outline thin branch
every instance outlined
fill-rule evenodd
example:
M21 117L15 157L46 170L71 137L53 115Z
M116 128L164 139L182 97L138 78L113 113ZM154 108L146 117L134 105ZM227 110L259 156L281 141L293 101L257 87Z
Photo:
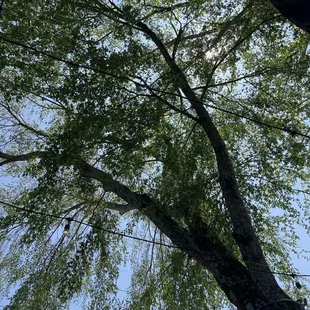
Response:
M252 110L246 106L242 104L239 100L235 100L231 98L227 97L227 96L215 91L209 89L208 91L209 91L214 94L221 97L229 102L231 102L238 105L242 108L245 109L255 116L256 118L258 117L257 113Z
M30 97L29 96L25 98L35 105L43 109L52 110L63 110L63 109L58 107L54 107L50 105L49 104L45 105L38 103L38 101L34 100Z
M237 82L247 78L260 76L261 75L273 70L272 68L266 68L266 69L261 71L255 72L242 76L238 78L221 82L214 84L209 84L208 86L204 85L205 86L199 86L192 89L194 90L198 90L207 88L223 86Z
M177 52L177 51L182 35L184 31L184 29L182 28L180 28L177 34L177 35L173 48L172 57L174 60Z
M259 27L263 25L265 23L271 20L278 18L280 16L279 14L264 20L258 24L255 28L250 31L242 38L237 41L221 58L213 67L211 72L208 76L207 82L204 90L201 96L201 99L203 99L206 92L207 87L209 84L214 74L217 69L232 52L234 51L252 35L255 31L259 29Z
M154 253L155 244L153 243L152 246L151 251L150 264L145 274L144 279L145 277L144 284L146 284L146 280L148 275L151 270L153 265ZM154 232L153 239L152 237L153 242L155 242L156 235L157 231L158 228L156 227Z
M31 93L33 95L37 97L41 98L41 100L50 102L50 103L59 107L59 109L63 109L64 110L69 111L69 109L61 103L51 99L43 95L39 94Z
M111 31L109 32L98 39L94 41L90 41L93 43L98 43L102 41L115 32L113 31Z
M161 101L170 108L175 111L197 122L199 121L199 119L189 113L184 110L180 109L176 107L160 96L155 93L150 87L149 89L151 90L152 94L152 96L156 97L157 99Z
M85 203L83 202L76 204L71 207L64 210L62 211L67 214L68 214L73 211L80 208L80 207L84 206Z
M58 255L56 254L60 255L59 252L59 248L63 243L65 236L62 236L58 241L56 245L55 245L51 256L50 255L46 258L51 257L48 262L48 263L45 269L45 274L47 274L51 265L54 260L54 258ZM47 259L44 260L44 264L45 266L46 262Z
M146 7L149 7L155 9L154 11L145 16L141 18L141 21L145 21L151 17L157 14L170 12L174 10L174 9L181 8L189 4L187 3L189 2L184 2L182 3L178 3L169 7L157 6L146 5Z
M3 7L4 1L4 0L2 0L0 6L0 17L2 14Z
M39 136L48 137L48 135L42 131L40 130L38 130L32 127L27 124L26 123L22 118L22 116L16 116L17 112L13 111L10 107L3 104L0 104L3 108L7 110L10 115L17 121L17 124L31 132Z

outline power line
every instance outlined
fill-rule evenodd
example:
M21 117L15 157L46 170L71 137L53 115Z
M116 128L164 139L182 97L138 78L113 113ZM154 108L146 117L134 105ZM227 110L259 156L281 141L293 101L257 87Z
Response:
M258 124L261 125L275 129L277 129L291 134L292 135L298 135L310 139L310 135L307 135L287 127L287 128L274 125L255 119L245 115L241 114L222 108L210 104L202 103L204 106L223 112L232 115L245 119ZM165 91L153 88L147 87L148 88L153 91L157 91L168 95L173 95L183 99L187 99L186 97L181 95L170 92ZM200 101L190 100L199 103L201 103Z
M279 275L286 276L294 278L299 277L310 277L310 274L303 274L289 273L273 271L263 270L263 269L247 267L249 269L256 271L267 273L271 273L275 275Z
M0 203L15 209L23 211L30 213L46 216L63 220L67 220L70 219L70 221L78 223L89 227L103 231L107 233L127 238L144 242L151 244L159 245L164 247L177 249L182 250L181 248L177 246L155 241L142 238L134 236L119 232L114 231L90 224L86 222L67 217L65 217L58 215L32 210L14 205L0 200ZM279 275L286 276L294 278L298 277L302 278L303 277L310 277L310 274L285 273L285 272L270 271L262 269L256 268L247 267L247 269L253 270L266 273L271 273L275 275Z
M97 73L103 74L109 76L119 79L126 80L133 82L134 82L132 78L124 76L120 76L100 69L93 68L89 66L76 63L72 61L63 59L50 53L43 51L37 49L33 47L19 42L11 39L6 38L1 35L0 34L0 39L4 41L24 48L25 49L31 50L36 53L39 54L43 55L50 58L67 64L72 67L76 67L85 69L93 71Z
M89 227L103 231L107 233L139 241L142 241L147 243L154 244L167 247L170 248L179 248L179 247L172 245L160 242L150 240L127 234L103 228L96 225L89 224L89 223L72 218L62 216L44 212L32 210L14 205L11 204L3 201L0 201L0 203L8 206L15 209L26 212L40 215L58 219L63 220L70 220L71 222L75 222Z
M175 93L169 92L141 84L136 82L134 79L127 76L122 76L108 72L104 70L98 69L85 65L80 64L72 61L63 59L50 53L36 49L36 48L14 40L6 38L0 35L0 39L11 44L19 46L50 58L67 64L70 66L86 69L101 74L113 77L117 79L126 80L148 89L152 91L159 92L163 94L171 95L180 98L188 100L187 97ZM260 125L279 130L286 132L292 135L298 135L310 139L310 135L304 134L293 129L270 124L239 113L238 113L222 108L209 104L205 104L198 100L191 100L191 101L199 103L205 106L225 113L236 116L240 118L245 119Z

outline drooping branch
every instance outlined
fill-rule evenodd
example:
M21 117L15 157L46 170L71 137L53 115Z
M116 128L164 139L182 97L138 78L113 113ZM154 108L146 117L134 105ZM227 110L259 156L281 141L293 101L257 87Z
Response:
M33 127L29 125L23 120L21 116L18 116L16 112L12 110L12 109L9 105L1 104L0 105L5 109L6 109L11 116L17 123L17 125L18 125L35 134L38 136L47 137L48 135L44 132L42 130L36 129Z
M75 166L83 177L93 179L99 181L104 190L115 194L128 203L123 205L111 204L106 207L119 211L123 214L131 210L138 210L152 221L156 227L170 239L181 250L193 257L212 273L220 286L232 303L244 310L245 308L243 301L264 302L264 297L257 295L257 289L251 280L250 273L221 242L212 232L212 230L198 217L189 229L184 228L168 215L165 207L159 204L149 196L145 194L139 194L132 191L125 185L116 180L109 174L81 160L74 159L71 164ZM30 153L17 155L11 155L4 153L0 153L0 157L13 162L29 160L35 156L41 157L47 154L44 152L34 152ZM244 295L245 290L248 293Z
M247 34L235 42L232 47L228 49L216 63L213 67L209 75L208 76L206 84L203 92L201 96L202 100L204 98L207 88L211 81L213 76L217 69L225 60L230 54L237 50L237 48L241 45L255 32L264 24L267 22L279 17L279 15L277 15L266 19L259 23L255 28L250 30Z

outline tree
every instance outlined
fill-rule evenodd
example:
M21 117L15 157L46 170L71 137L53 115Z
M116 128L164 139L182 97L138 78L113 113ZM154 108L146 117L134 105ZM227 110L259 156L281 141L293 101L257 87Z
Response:
M11 188L1 188L1 292L14 285L20 285L6 309L60 309L83 292L88 309L217 309L227 303L241 309L301 309L291 288L292 278L285 275L297 272L288 259L289 253L296 250L296 235L294 225L298 223L307 229L309 172L308 122L309 116L309 59L306 54L308 35L288 23L266 1L142 1L55 1L39 0L31 2L5 2L2 9L1 32L1 164L3 175L13 177ZM128 248L132 245L134 271L128 300L122 303L115 298L119 264L128 258ZM131 244L129 236L141 236L143 231L153 238L139 237ZM273 272L280 273L279 278L284 285L281 289ZM62 229L66 225L68 236L62 236Z

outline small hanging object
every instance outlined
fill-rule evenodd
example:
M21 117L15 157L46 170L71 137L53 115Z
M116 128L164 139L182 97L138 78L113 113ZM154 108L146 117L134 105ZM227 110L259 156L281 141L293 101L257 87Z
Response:
M298 144L302 143L302 137L298 132L291 128L287 128L287 130L291 135L295 143Z
M64 228L64 233L63 231L64 236L67 236L69 233L70 228L70 224L73 219L71 218L66 218L67 222L67 223Z
M298 290L299 288L299 291L302 287L302 285L297 281L296 280L295 284Z
M138 94L143 94L144 93L144 89L141 85L137 84L135 84L136 88L137 95Z
M298 144L302 143L302 137L296 133L294 132L293 131L292 135L294 142Z
M196 264L196 260L192 257L189 258L189 262L191 265L195 265Z

